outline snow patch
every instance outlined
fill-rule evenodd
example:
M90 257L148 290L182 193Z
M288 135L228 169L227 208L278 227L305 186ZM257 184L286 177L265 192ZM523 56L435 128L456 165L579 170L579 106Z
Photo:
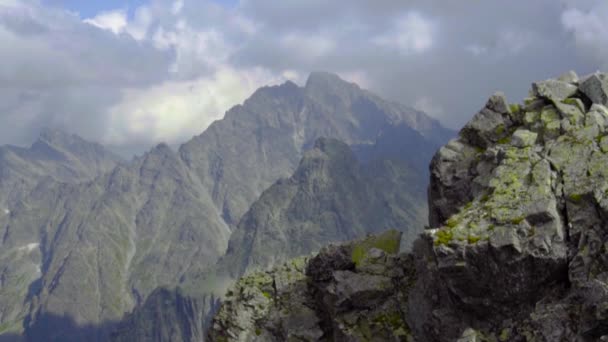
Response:
M28 245L22 246L17 249L20 251L24 251L31 252L36 249L40 246L40 243L29 243Z
M10 214L10 210L5 208L6 209L3 209L4 214L6 215Z

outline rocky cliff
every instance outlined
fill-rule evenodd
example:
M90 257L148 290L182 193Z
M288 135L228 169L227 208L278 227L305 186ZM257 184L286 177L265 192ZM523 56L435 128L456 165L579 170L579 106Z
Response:
M330 247L301 265L285 266L245 277L232 289L215 320L209 337L215 341L272 341L295 340L320 341L589 341L608 340L608 260L607 256L608 172L608 75L595 74L580 78L571 72L554 79L533 83L529 98L521 104L509 104L501 93L496 93L460 132L459 136L438 151L430 165L429 210L430 227L416 242L412 253L393 256L379 244L355 242L341 247Z

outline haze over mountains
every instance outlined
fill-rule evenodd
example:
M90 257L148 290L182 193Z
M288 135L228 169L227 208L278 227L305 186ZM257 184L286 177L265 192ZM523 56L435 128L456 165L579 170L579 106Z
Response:
M291 82L257 90L248 100L228 111L224 117L175 151L163 143L130 162L123 162L99 146L59 132L48 131L29 149L3 147L0 162L0 202L8 209L0 217L0 266L0 334L24 337L31 341L54 340L58 341L105 340L125 314L138 307L113 336L121 340L125 331L143 332L151 327L145 309L166 303L156 297L167 298L182 313L185 297L191 304L189 313L193 326L183 327L178 334L162 324L154 326L171 335L192 339L201 336L204 324L230 280L251 268L266 268L293 256L312 253L328 242L342 240L391 227L421 229L426 217L425 191L427 178L426 166L437 147L446 142L453 133L421 112L382 99L329 73L312 73L303 88ZM185 292L171 292L178 284ZM416 231L404 231L410 239ZM170 310L164 319L172 320Z

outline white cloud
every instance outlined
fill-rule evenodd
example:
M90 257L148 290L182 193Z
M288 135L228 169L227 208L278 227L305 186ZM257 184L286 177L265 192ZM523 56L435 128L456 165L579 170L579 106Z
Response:
M291 32L281 37L281 44L283 48L299 55L304 60L311 61L326 55L332 51L335 47L335 44L333 40L325 36L317 34L315 35L296 33Z
M477 57L482 56L488 53L488 49L487 47L476 44L472 44L465 47L465 50L469 52L473 55Z
M226 66L217 70L212 76L189 81L171 81L145 89L124 89L123 101L109 109L109 115L111 120L109 129L103 139L105 143L116 145L136 142L150 144L162 141L170 143L182 142L185 137L196 135L200 134L212 122L223 117L226 110L243 101L260 86L285 81L286 77L282 76L275 76L262 69L246 70L237 70Z
M491 43L485 44L478 43L466 45L464 49L469 53L475 57L509 58L522 53L527 48L533 45L540 38L533 32L515 28L505 29L499 30Z
M134 18L128 25L126 29L129 34L135 39L139 41L143 40L147 37L148 31L154 19L153 14L151 10L148 6L142 6L137 8L135 12Z
M564 28L572 34L577 45L583 54L590 57L598 63L604 68L608 68L608 27L605 22L608 22L608 5L604 2L599 2L587 10L583 10L576 8L570 8L564 11L561 18L561 22Z
M424 112L429 115L437 119L442 119L445 114L445 111L442 106L436 103L432 98L428 97L420 97L415 101L414 106L415 109Z
M175 27L168 30L163 27L159 27L152 37L152 41L157 48L162 49L168 49L174 51L175 55L175 59L173 63L169 68L171 72L182 77L187 77L202 71L211 70L221 67L228 58L232 49L224 37L220 32L214 30L204 31L199 31L191 28L185 21L181 20L176 23Z
M434 28L434 23L427 19L417 12L410 12L399 18L394 24L390 31L374 38L373 41L378 45L390 48L395 48L403 54L406 55L413 53L418 53L423 52L431 48L433 44Z
M184 6L184 1L182 0L177 0L173 3L171 11L173 15L178 15L182 10Z
M514 29L503 30L499 32L497 44L496 48L498 52L502 52L502 54L517 54L521 53L524 49L531 45L536 39L535 35L533 32L512 28Z
M122 10L115 10L113 11L101 12L101 13L92 18L84 19L83 21L88 24L113 32L114 34L118 34L123 32L127 26L127 15L126 11Z

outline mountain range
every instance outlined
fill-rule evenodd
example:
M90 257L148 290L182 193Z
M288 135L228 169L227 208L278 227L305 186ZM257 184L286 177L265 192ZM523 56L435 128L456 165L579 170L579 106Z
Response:
M303 88L291 82L257 90L250 98L175 151L164 143L126 163L100 146L62 132L46 130L30 148L4 147L0 149L0 203L6 208L0 218L0 341L3 337L36 341L103 341L110 337L115 340L200 340L227 287L238 277L250 271L270 267L293 257L313 253L329 242L344 240L394 227L403 231L405 245L410 244L426 220L427 166L435 150L454 134L423 113L379 97L330 73L312 73ZM154 314L163 306L162 315Z

